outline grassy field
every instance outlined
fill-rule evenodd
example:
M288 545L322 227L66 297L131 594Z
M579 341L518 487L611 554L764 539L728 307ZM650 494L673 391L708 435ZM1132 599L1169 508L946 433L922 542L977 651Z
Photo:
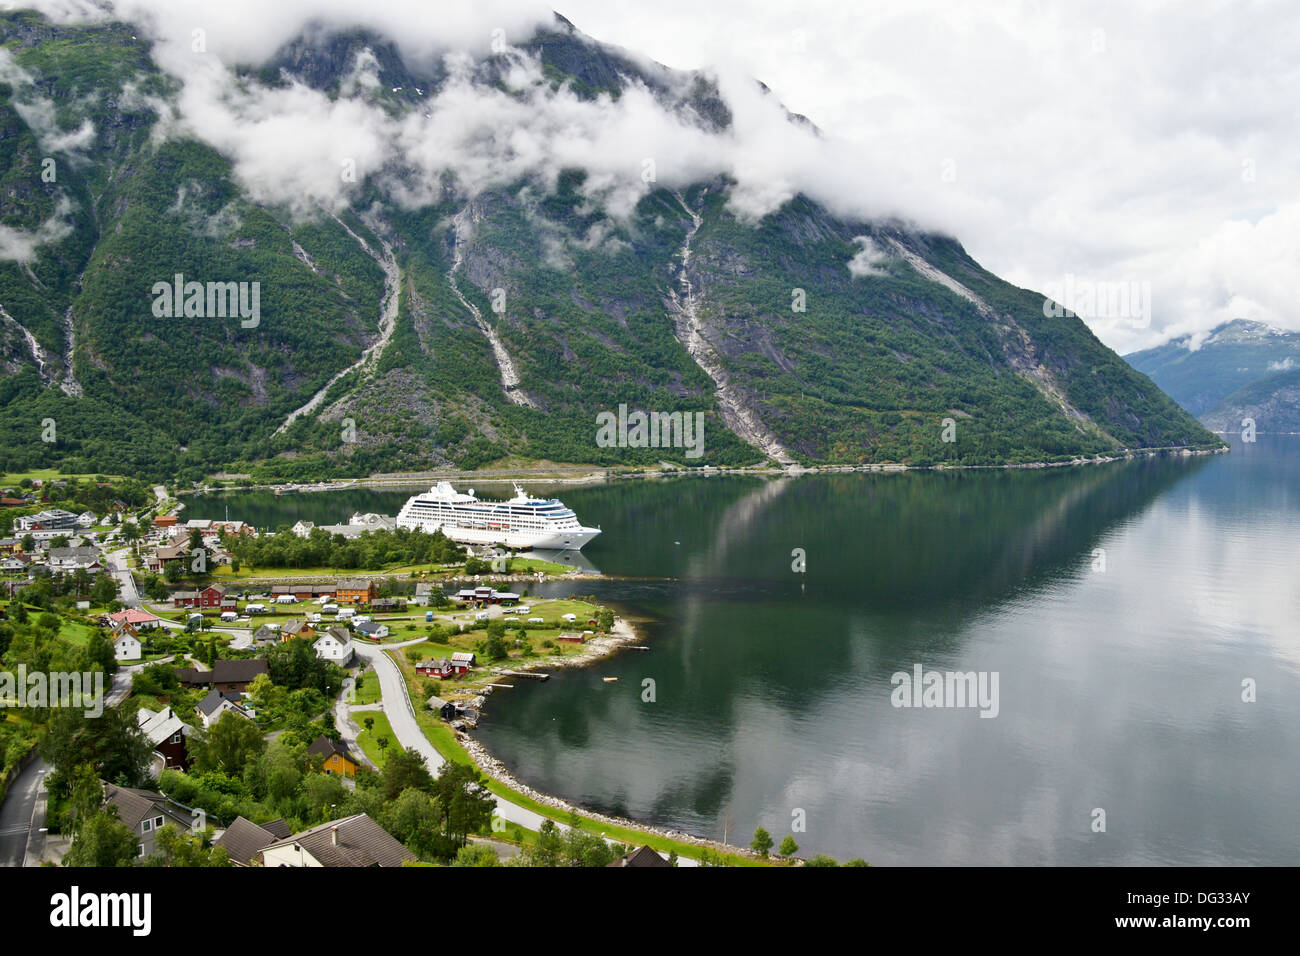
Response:
M102 478L109 481L118 480L126 476L114 475L101 475L97 473L64 473L54 469L38 469L29 471L4 473L0 478L0 485L5 487L18 486L23 479L47 481L62 479L68 480L73 479Z
M353 719L362 729L358 737L358 743L367 757L379 767L383 767L389 755L401 747L385 714L381 710L359 712L353 715ZM387 737L389 746L381 749L378 743L379 737ZM373 727L369 730L365 729L366 719L374 719Z
M382 698L382 692L378 678L374 673L373 669L368 669L365 673L360 689L356 691L355 698L352 703L358 705L363 705L376 703Z
M442 576L462 569L463 565L420 564L414 565L393 563L378 568L356 569L345 569L325 567L293 568L250 568L242 565L237 573L227 565L220 565L213 572L213 577L224 583L255 583L262 580L275 580L300 577L342 577L363 575L424 574Z

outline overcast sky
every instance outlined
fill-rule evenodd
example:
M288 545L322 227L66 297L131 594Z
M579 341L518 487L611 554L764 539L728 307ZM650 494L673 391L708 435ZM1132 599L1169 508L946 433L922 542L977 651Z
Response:
M678 185L721 171L738 180L732 208L757 216L802 190L847 215L899 214L957 236L980 263L1012 282L1062 298L1122 288L1131 295L1125 315L1083 315L1101 339L1122 353L1242 317L1300 330L1294 299L1300 258L1300 21L1291 3L1148 2L1088 3L869 2L760 0L559 0L558 9L586 33L678 68L715 70L737 120L728 137L707 137L662 112L648 95L627 94L616 104L593 104L550 91L536 63L521 57L508 93L457 81L420 112L396 122L364 97L377 81L372 64L357 63L348 100L333 101L306 87L270 90L234 82L229 64L264 58L311 18L369 26L395 36L407 56L436 55L450 45L485 54L491 27L516 40L549 14L545 0L493 0L445 5L429 0L110 0L119 12L149 26L159 64L185 80L170 132L198 134L228 155L255 198L329 207L348 201L337 172L340 154L373 172L398 153L433 182L448 168L473 192L527 174L545 185L564 164L587 164L592 195L615 213L629 209L646 187L640 176L642 156L656 157L661 184ZM811 118L827 134L822 144L791 131L774 102L755 95L747 76L763 80L786 106ZM84 16L88 0L31 0L51 12ZM208 54L197 59L189 47L197 24L207 31ZM54 115L32 94L25 116ZM44 135L74 141L85 132L50 128ZM400 201L429 201L408 191Z
M1088 281L1150 283L1152 328L1142 330L1140 313L1118 321L1089 321L1102 339L1122 352L1241 316L1300 330L1296 296L1300 273L1300 12L1293 3L979 3L930 0L846 3L839 0L745 0L741 2L560 0L558 10L597 39L632 47L679 69L717 66L745 71L765 81L792 110L892 161L899 183L933 191L943 218L974 257L1009 281L1040 290Z

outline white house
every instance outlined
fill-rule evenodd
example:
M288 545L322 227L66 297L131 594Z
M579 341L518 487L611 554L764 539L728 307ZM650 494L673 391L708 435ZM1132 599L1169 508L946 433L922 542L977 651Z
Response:
M241 696L237 694L229 694L223 693L213 688L196 708L204 728L209 730L227 711L249 720L253 719L252 712L240 703Z
M120 661L139 661L142 656L142 645L139 639L128 630L123 630L114 641L115 660Z
M310 534L311 530L315 527L314 522L302 520L292 525L291 532L297 536L307 538Z
M79 527L86 528L92 527L98 523L98 518L92 511L86 511L77 516L77 524Z
M100 569L99 553L95 548L87 547L68 547L64 548L50 548L48 557L51 570L58 571L70 571L79 569L92 570Z
M335 625L324 630L312 645L317 657L344 666L351 662L354 652L351 636L345 628Z

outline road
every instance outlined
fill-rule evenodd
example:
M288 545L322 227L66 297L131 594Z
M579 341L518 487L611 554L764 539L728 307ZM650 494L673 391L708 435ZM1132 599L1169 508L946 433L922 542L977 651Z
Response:
M129 549L123 549L112 552L107 556L112 575L118 580L120 586L119 597L124 606L134 608L140 606L140 599L133 575L129 568L128 559Z
M41 776L51 768L38 758L34 761L14 780L7 797L0 809L0 867L22 867L27 849L34 810L36 806Z
M379 680L386 715L401 747L414 749L423 756L430 771L436 774L445 761L425 735L416 720L405 682L398 666L385 651L423 642L421 639L382 647L355 644L359 656L370 662ZM505 820L536 831L547 818L494 794L496 806L495 814ZM679 866L689 867L698 865L697 861L684 857L679 857ZM568 829L565 824L555 821L561 832ZM617 842L607 838L607 842Z

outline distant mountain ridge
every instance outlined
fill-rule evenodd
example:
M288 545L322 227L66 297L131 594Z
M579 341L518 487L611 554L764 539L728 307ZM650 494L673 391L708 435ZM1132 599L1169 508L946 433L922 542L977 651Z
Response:
M1278 433L1300 431L1300 392L1297 388L1297 373L1300 369L1300 334L1258 322L1238 319L1219 325L1200 341L1191 336L1125 356L1132 366L1145 373L1171 397L1210 428L1222 432L1240 430L1243 418L1253 418L1259 431Z
M978 266L956 240L893 221L850 221L800 194L754 224L738 217L728 203L736 184L723 175L676 188L651 185L627 215L614 215L590 200L591 173L575 164L548 185L528 178L468 195L452 179L431 183L392 163L363 178L348 209L302 217L284 205L254 200L219 150L162 125L178 89L131 25L57 26L32 12L0 14L0 44L16 68L0 74L0 223L18 237L42 238L31 256L0 259L0 396L10 413L0 425L5 469L46 466L197 478L221 469L290 480L531 460L618 464L734 465L760 462L978 464L1055 460L1166 446L1215 447L1218 441L1071 316L1044 316L1042 295L1012 286ZM610 103L637 87L684 125L725 135L733 110L709 76L667 70L594 42L560 18L512 52L472 62L473 88L508 90L520 56L534 58L552 89L567 87L581 102ZM360 95L383 114L412 122L451 81L445 65L409 65L389 39L368 32L312 30L241 76L249 88L278 89L295 82L340 99L364 60L378 79ZM150 313L150 289L177 276L260 283L261 316L255 327L219 319L161 319ZM595 417L619 408L704 414L707 441L698 460L683 448L601 447ZM52 141L71 141L90 122L95 136L61 153L56 183L38 175ZM40 421L56 421L58 439L42 442Z

